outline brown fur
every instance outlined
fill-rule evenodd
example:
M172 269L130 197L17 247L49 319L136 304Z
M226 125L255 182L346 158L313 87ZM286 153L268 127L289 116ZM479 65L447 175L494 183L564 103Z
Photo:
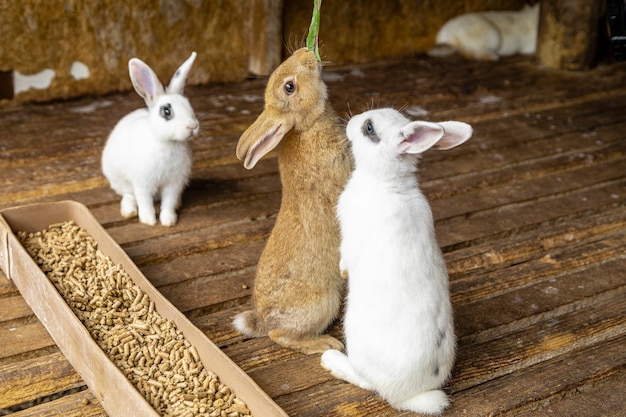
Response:
M269 79L265 96L265 110L243 134L237 146L237 155L248 169L252 168L260 158L280 143L279 167L283 191L282 201L275 225L259 261L254 288L254 309L240 314L235 320L236 327L248 336L254 337L266 334L278 344L306 353L321 352L330 348L342 349L342 343L330 336L322 334L337 315L342 301L345 282L339 274L339 231L335 213L338 198L352 170L352 163L347 139L338 117L327 99L326 87L321 78L321 67L312 52L300 49L278 67ZM290 96L285 91L285 84L290 81L294 83L296 89Z

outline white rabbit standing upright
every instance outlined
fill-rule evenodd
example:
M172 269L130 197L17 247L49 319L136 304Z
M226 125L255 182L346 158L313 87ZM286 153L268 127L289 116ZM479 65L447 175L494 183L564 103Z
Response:
M336 350L328 350L321 356L321 364L336 377L366 389L376 391L395 408L433 414L441 413L448 404L448 398L441 389L452 369L456 347L446 265L436 239L433 220L429 204L419 188L416 173L419 154L430 148L450 149L471 138L472 128L468 124L452 121L440 123L417 121L412 122L394 109L377 109L354 116L347 125L347 136L351 143L355 161L355 169L338 202L337 212L342 236L340 269L347 273L349 285L344 322L346 354Z
M141 60L133 57L129 62L130 78L137 93L145 100L147 107L133 111L120 120L111 133L105 146L102 157L102 169L112 188L121 196L121 215L126 218L138 215L141 222L150 225L156 225L154 199L161 199L159 221L166 226L174 226L177 221L176 209L180 206L182 192L190 178L192 163L192 153L189 139L199 132L199 123L187 98L182 95L187 77L197 55L194 51L189 58L178 68L165 90L153 70Z

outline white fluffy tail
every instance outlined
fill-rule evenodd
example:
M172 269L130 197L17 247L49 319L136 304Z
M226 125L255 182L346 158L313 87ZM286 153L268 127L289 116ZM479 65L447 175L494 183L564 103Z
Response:
M419 413L428 414L441 414L445 408L449 405L449 400L446 394L441 390L432 390L430 391L423 392L396 404L392 404L397 408L403 410L407 410Z
M255 310L249 310L238 314L233 321L233 326L239 331L245 335L249 337L260 337L266 335L266 331L263 327L261 323Z

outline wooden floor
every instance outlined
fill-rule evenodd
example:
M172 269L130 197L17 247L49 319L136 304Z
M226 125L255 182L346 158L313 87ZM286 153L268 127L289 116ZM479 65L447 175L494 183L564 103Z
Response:
M412 117L438 121L452 119L472 123L475 134L469 142L451 151L425 154L419 177L433 208L439 240L448 264L458 340L458 357L448 389L453 401L445 416L626 416L626 100L626 65L614 64L583 73L566 73L538 68L530 58L510 58L497 63L475 63L456 58L440 60L420 57L344 68L325 68L331 101L342 115L384 105L402 108ZM26 203L70 199L85 203L161 292L180 309L262 387L291 416L403 416L371 393L332 378L319 364L319 355L305 356L279 347L266 338L246 340L230 326L233 315L249 306L255 266L277 214L281 192L275 156L263 160L250 172L235 158L235 145L240 135L262 110L265 78L237 84L191 87L186 90L201 120L202 130L194 144L195 162L192 182L185 194L179 224L173 228L145 226L119 216L118 200L100 173L99 158L108 133L119 118L143 103L134 93L0 109L0 209ZM92 416L104 413L10 281L0 271L0 415L19 408L14 406L52 395L52 401L18 411L14 416ZM329 331L341 337L339 321Z

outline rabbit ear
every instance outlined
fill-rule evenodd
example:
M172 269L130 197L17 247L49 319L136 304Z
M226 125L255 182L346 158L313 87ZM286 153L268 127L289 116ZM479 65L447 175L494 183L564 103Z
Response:
M250 127L243 133L238 142L236 152L237 156L240 160L244 160L244 167L247 169L252 169L260 159L276 147L281 141L286 133L290 131L293 125L287 126L288 121L279 119L267 118L265 110Z
M182 94L184 88L186 84L187 78L196 57L196 52L192 52L191 56L179 67L173 76L167 88L168 93Z
M400 145L400 150L405 153L415 154L423 152L431 148L441 150L447 150L455 147L470 139L473 131L471 126L466 123L454 121L449 121L438 123L434 123L419 121L408 123L402 130L401 133L404 138Z
M150 67L138 58L132 58L129 62L129 72L132 83L135 90L145 101L149 108L151 107L158 97L164 94L164 90L163 86L154 72Z
M400 133L403 139L398 146L401 153L416 154L422 153L435 145L444 135L444 128L436 123L420 121L414 121L404 126Z
M447 121L439 123L444 129L444 136L436 143L436 149L441 150L447 150L456 147L471 138L473 131L472 127L466 123L454 121Z

